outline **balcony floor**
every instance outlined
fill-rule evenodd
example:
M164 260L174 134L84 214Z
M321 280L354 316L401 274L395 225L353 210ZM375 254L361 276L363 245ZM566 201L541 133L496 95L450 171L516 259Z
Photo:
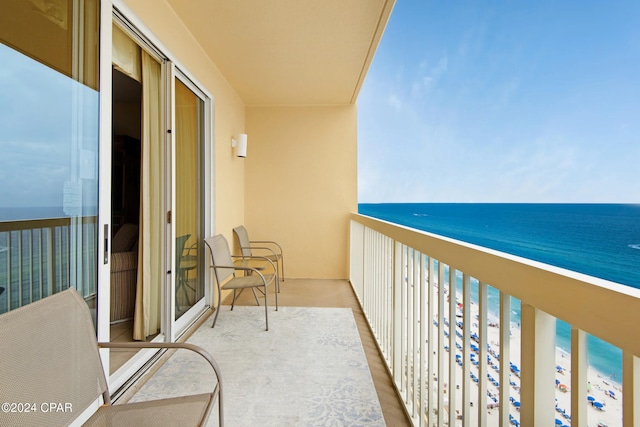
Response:
M281 283L281 291L279 297L279 306L308 307L323 307L352 308L369 367L387 426L410 426L411 422L407 417L403 408L402 403L398 397L386 368L385 363L378 350L365 318L350 285L347 280L287 279ZM245 292L238 298L237 305L256 305L251 292ZM270 297L270 305L274 305L274 299Z
M392 427L403 427L412 425L404 410L403 405L396 392L386 368L385 363L378 350L365 318L349 283L347 280L288 279L281 284L281 292L279 296L279 306L284 307L317 307L352 308L355 320L386 425ZM255 300L250 292L245 292L238 298L236 305L256 306ZM137 384L123 396L123 401L129 400L143 384ZM269 298L270 306L273 307L275 300L271 294L274 290L272 286ZM212 316L204 321L210 323ZM217 416L212 412L212 419ZM230 303L229 297L225 303ZM153 376L153 371L148 373ZM223 309L221 316L225 314Z

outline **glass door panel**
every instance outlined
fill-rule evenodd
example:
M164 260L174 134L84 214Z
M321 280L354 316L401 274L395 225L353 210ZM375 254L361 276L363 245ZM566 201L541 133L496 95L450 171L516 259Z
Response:
M97 67L98 61L99 1L76 2L69 0L57 0L53 8L47 2L4 1L0 22L0 61L2 72L0 83L0 196L0 314L20 307L71 287L76 288L95 314L97 293L98 225L97 220L98 198L99 105L100 99Z
M179 318L204 297L203 262L203 237L201 163L204 133L203 128L204 101L177 78L175 84L175 247L176 251L175 262L175 319Z

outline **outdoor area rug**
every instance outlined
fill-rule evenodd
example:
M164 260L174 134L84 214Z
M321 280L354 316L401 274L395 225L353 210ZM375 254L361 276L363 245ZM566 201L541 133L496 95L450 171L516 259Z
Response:
M191 336L188 342L201 346L213 356L220 366L222 373L225 424L231 427L244 426L385 426L384 421L351 308L313 308L281 307L277 312L269 307L269 331L265 331L264 307L236 306L233 311L223 306L215 328L210 328L211 318ZM213 375L199 356L190 355L184 350L173 355L131 400L140 401L179 395L205 392L211 389ZM209 426L217 426L217 406L208 421Z

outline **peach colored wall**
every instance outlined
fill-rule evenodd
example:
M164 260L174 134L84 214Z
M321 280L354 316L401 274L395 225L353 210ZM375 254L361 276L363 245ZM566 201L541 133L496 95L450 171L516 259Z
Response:
M268 239L279 241L285 253L285 273L288 278L348 278L349 213L357 211L357 138L356 105L320 107L246 107L248 143L245 177L245 224L252 240Z
M216 66L207 56L193 36L177 17L165 1L125 0L126 5L151 31L170 52L165 52L185 68L188 73L195 77L213 97L215 155L214 178L215 205L212 209L213 215L211 219L214 223L212 228L215 233L223 233L229 241L233 242L232 228L243 219L245 209L244 202L244 163L233 156L231 145L231 136L244 132L245 120L244 103L225 79Z
M234 246L232 228L241 224L246 225L252 238L271 238L282 242L286 255L286 272L288 277L313 278L348 278L348 214L357 210L357 130L355 105L312 107L247 107L165 1L123 0L126 5L166 48L170 56L176 59L214 98L214 143L215 150L214 179L215 205L212 209L215 233L223 233ZM243 132L249 135L248 159L235 158L230 138Z

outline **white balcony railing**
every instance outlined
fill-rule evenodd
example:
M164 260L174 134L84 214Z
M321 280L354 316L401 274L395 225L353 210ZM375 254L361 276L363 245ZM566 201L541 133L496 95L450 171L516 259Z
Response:
M0 222L0 314L12 310L73 286L88 301L95 297L97 280L97 230L96 217L61 218Z
M580 426L597 425L595 408L588 393L587 334L591 334L619 348L622 353L622 387L616 387L617 405L622 405L615 425L640 426L640 290L518 257L360 215L351 214L350 278L399 393L416 426L484 426L491 425L554 426L558 417L563 425ZM565 355L568 408L557 408L556 318L571 326L570 354ZM520 304L518 324L520 333L512 335L512 310L517 310L518 299ZM496 315L492 316L488 294L500 298ZM521 360L512 360L519 352Z

